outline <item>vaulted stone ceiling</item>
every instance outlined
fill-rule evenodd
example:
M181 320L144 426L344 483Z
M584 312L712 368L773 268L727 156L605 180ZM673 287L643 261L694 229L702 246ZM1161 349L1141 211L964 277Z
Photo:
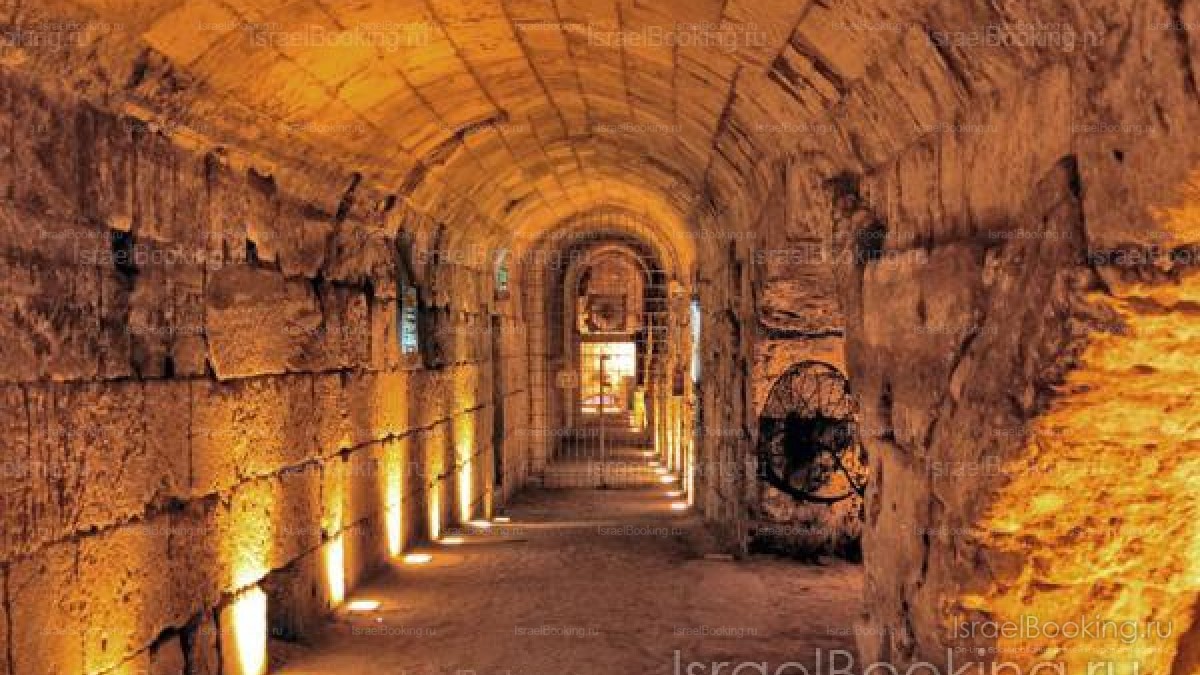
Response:
M56 55L42 67L59 70L76 87L166 119L168 124L272 159L330 163L374 177L446 221L482 220L492 229L513 222L551 225L597 207L628 207L655 221L679 226L692 211L744 189L759 157L783 143L839 142L807 134L760 133L800 114L824 124L827 107L843 98L847 77L858 77L871 53L904 38L901 33L845 31L845 21L900 22L921 12L924 1L882 11L869 2L833 10L818 2L773 0L680 0L673 2L556 0L364 0L348 2L313 0L198 0L162 2L131 0L53 0L15 13L18 26L70 15L88 23L80 48L60 63Z
M411 0L43 0L7 12L10 30L78 19L80 32L52 31L73 43L67 51L0 46L1 58L138 116L162 119L170 132L247 155L277 176L291 170L307 180L324 168L333 185L343 185L354 172L452 229L453 236L482 241L508 237L516 227L536 233L597 209L627 209L681 237L714 212L733 213L730 222L748 221L774 178L773 158L803 157L813 185L843 169L870 173L931 136L957 137L963 124L989 124L983 153L998 165L962 187L967 201L1003 202L996 185L1046 170L1041 157L1076 151L1089 185L1124 183L1126 208L1088 209L1089 217L1109 221L1121 240L1137 240L1146 216L1136 204L1169 202L1192 167L1191 153L1132 152L1120 167L1109 167L1112 147L1125 145L1120 133L1091 133L1055 144L1027 131L1050 125L1055 139L1070 139L1072 125L1187 127L1177 112L1196 86L1145 78L1152 65L1195 60L1200 43L1182 31L1144 30L1139 51L1123 48L1122 27L1196 23L1200 5L1059 0L1000 2L852 0ZM945 36L978 36L990 26L1041 26L1039 37L1071 37L1071 44L999 49L948 40ZM1048 91L1030 95L1030 118L987 116L989 94L1007 89ZM1016 215L991 208L973 215L986 220ZM957 201L943 203L945 220L956 217Z

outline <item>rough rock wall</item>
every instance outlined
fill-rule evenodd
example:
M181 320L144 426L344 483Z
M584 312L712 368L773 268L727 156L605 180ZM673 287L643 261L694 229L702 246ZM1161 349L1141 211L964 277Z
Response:
M111 115L6 74L0 87L0 132L14 149L0 161L1 280L0 343L0 579L0 673L98 673L120 666L139 672L235 673L254 669L259 638L300 639L361 577L409 541L489 508L492 476L492 400L498 394L516 419L524 407L520 338L507 334L498 355L510 386L493 391L493 349L486 333L491 271L458 267L436 270L452 281L442 329L449 359L443 370L427 371L415 355L401 355L396 334L396 228L409 218L402 205L357 187L323 190L310 185L282 186L254 169L230 167L217 151L202 155L180 147L133 119ZM506 492L521 482L523 439L509 435Z
M859 635L864 659L898 664L1002 661L1029 670L1036 663L1059 664L1072 673L1111 663L1114 672L1195 673L1195 616L1200 585L1195 566L1198 460L1195 422L1200 412L1182 382L1194 378L1195 344L1186 325L1194 323L1197 155L1192 141L1199 119L1186 36L1177 8L1150 3L1112 8L1106 39L1084 53L957 48L941 54L965 102L953 122L900 146L914 121L902 107L879 106L872 131L855 139L867 167L863 176L829 173L829 192L811 208L814 220L832 215L831 226L855 261L839 280L848 321L848 366L863 406L873 470L867 512L867 613ZM976 35L987 29L989 16L935 15L935 27ZM928 77L902 100L942 97L940 80ZM1080 37L1096 25L1087 16L1062 17ZM1150 63L1163 74L1152 88L1144 78ZM1028 18L1050 21L1033 7ZM902 50L895 67L908 67Z
M1193 2L1035 2L814 3L801 22L791 50L775 63L788 110L818 111L793 159L812 174L794 195L809 222L822 223L851 261L841 268L837 294L846 314L847 366L862 404L873 468L866 537L867 595L860 645L867 660L904 664L925 660L944 666L951 647L959 658L1030 665L1042 659L1081 673L1095 660L1112 672L1196 673L1197 551L1197 408L1187 383L1194 379L1195 261L1198 152L1194 140L1200 120L1195 72L1200 59L1200 6ZM721 184L718 222L752 223L741 202L761 201L770 162L759 158ZM1031 620L1069 629L1082 615L1108 623L1107 636L994 635ZM725 264L709 245L701 266ZM733 108L734 130L752 128Z
M751 252L754 244L743 237L708 238L697 265L698 275L697 292L701 308L700 373L695 410L697 418L690 482L697 508L718 527L728 547L739 549L745 544L746 490L753 477L751 447L753 335L749 329L753 324ZM728 222L747 222L735 217Z
M829 233L822 229L822 221L814 221L792 198L798 191L794 184L805 176L803 168L783 164L778 181L765 204L757 225L746 231L759 236L751 255L754 276L755 328L753 379L753 412L757 421L772 388L790 366L807 361L826 363L845 374L844 321L837 298L834 273L834 251ZM861 498L855 497L830 505L803 503L761 481L762 470L754 461L754 480L748 481L746 498L752 523L750 534L752 546L808 557L829 553L857 558L861 531ZM748 448L754 460L754 446Z

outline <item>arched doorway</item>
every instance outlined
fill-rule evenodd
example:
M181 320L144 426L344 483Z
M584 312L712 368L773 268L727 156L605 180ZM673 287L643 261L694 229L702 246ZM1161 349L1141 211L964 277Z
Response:
M684 293L674 252L651 240L632 218L595 216L584 227L574 227L546 235L521 257L524 305L530 328L529 344L531 376L530 436L535 448L534 461L542 456L544 464L531 466L531 473L542 474L548 487L629 487L662 483L648 463L657 457L665 461L662 470L680 471L671 448L681 443L686 416L682 402L688 394L674 383L690 356L687 304L670 301Z

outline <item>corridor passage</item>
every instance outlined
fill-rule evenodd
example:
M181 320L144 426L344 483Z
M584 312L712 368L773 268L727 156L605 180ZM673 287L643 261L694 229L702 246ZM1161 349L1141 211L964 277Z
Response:
M1084 675L1200 675L1200 26L1199 0L0 0L0 360L0 675Z
M336 675L360 673L395 675L463 675L674 674L694 663L693 675L712 673L714 663L768 662L771 672L788 661L807 665L811 671L818 650L826 660L834 650L854 651L853 622L861 611L861 567L842 562L810 567L769 556L753 556L743 562L710 555L703 525L695 516L673 510L668 488L531 490L517 497L508 513L511 522L465 528L463 542L420 549L433 557L426 565L395 564L359 588L311 647L290 646L278 658L286 675ZM681 667L676 672L676 649Z

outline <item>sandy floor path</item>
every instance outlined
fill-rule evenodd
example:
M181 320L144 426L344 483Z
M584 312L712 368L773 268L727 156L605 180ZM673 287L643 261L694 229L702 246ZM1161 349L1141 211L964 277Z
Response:
M811 675L826 671L831 650L854 650L853 623L861 607L861 568L840 563L817 567L765 556L736 561L704 559L697 544L702 527L695 517L673 511L663 488L622 490L536 490L525 493L507 508L511 523L494 525L487 534L474 530L462 544L432 546L433 561L423 566L397 565L355 591L350 599L380 602L376 611L340 613L313 647L289 648L279 672L294 675L683 675L689 675L731 674L736 664L765 661L771 674L788 661L805 665ZM818 649L826 660L820 671L814 667ZM748 666L737 675L765 672Z

